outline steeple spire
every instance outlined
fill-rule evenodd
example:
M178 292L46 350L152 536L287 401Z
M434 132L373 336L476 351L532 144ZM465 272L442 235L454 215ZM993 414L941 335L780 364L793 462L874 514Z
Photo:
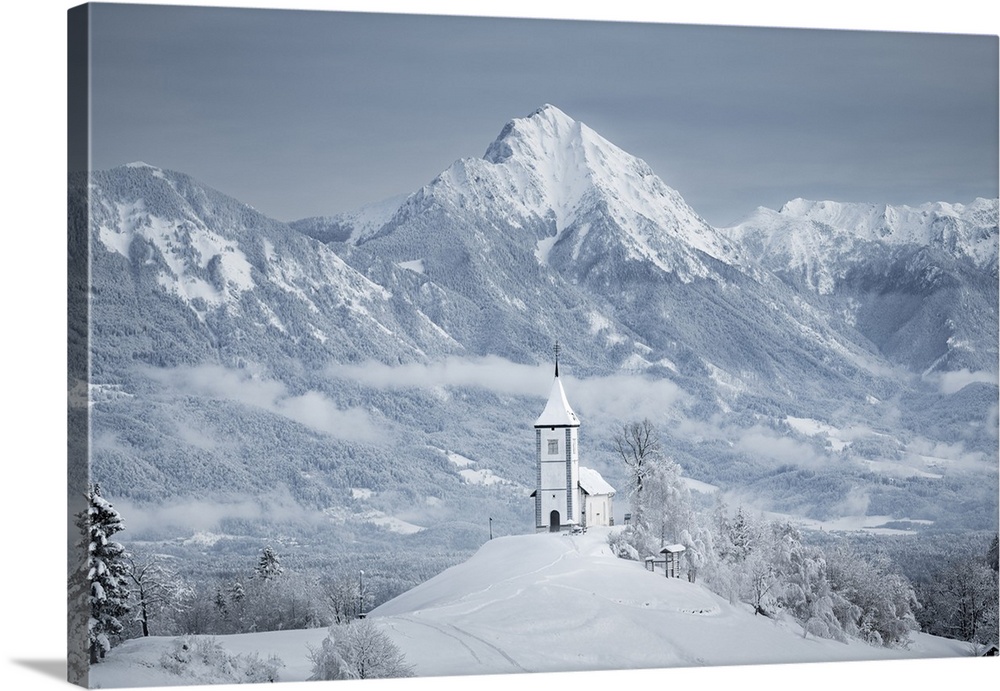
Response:
M556 341L553 349L555 356L555 375L547 404L544 410L535 423L535 427L578 427L580 422L567 400L559 375L558 364L558 358L562 348Z

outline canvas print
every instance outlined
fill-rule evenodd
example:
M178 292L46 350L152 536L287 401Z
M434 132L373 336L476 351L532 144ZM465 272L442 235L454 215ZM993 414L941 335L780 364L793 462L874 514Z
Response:
M72 683L97 688L649 669L754 664L996 656L998 649L998 36L816 30L241 8L93 3L69 10L69 289L68 666Z

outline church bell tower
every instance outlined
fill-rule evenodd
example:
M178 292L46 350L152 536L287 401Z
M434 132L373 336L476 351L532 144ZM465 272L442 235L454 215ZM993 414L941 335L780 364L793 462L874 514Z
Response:
M555 376L546 406L535 422L536 487L534 492L536 532L550 531L554 532L580 525L582 497L577 489L579 484L578 432L581 423L569 404L559 376L559 344L555 344Z

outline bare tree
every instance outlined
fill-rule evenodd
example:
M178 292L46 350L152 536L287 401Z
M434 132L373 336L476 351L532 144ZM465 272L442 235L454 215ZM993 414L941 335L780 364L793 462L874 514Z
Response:
M186 587L179 575L156 556L144 557L128 554L126 575L134 585L132 591L135 620L141 625L143 637L150 635L150 619L181 611Z
M632 483L631 490L637 499L634 510L641 506L641 495L645 480L661 456L661 447L659 437L655 427L647 417L640 421L635 421L624 424L620 430L613 436L613 441L616 451L629 469Z
M341 574L324 582L322 586L328 608L335 624L344 624L360 616L361 609L366 602L365 593L361 593L359 579Z

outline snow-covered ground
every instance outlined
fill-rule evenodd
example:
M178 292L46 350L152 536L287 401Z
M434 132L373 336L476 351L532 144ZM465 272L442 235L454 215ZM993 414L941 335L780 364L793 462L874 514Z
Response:
M501 537L486 543L476 555L373 610L368 617L395 641L419 676L491 675L530 672L561 672L709 666L959 657L970 654L967 644L917 633L907 650L876 648L857 641L849 644L803 636L798 625L753 615L746 607L733 605L697 584L647 571L642 564L614 558L606 544L608 529L593 528L583 535L541 534ZM172 645L169 637L128 641L112 651L106 661L93 667L92 682L105 688L127 686L160 686L199 683L198 678L172 676L158 665L159 657ZM326 634L325 628L224 636L216 638L232 654L256 653L263 659L276 654L285 663L279 672L281 681L305 680L310 674L309 646L318 646Z

